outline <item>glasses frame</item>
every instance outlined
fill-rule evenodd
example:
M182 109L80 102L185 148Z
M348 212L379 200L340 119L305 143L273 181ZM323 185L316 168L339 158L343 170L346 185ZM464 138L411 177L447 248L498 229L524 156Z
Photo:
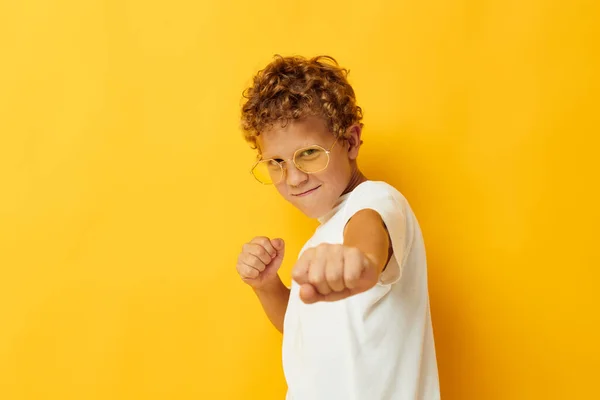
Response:
M321 172L327 168L330 162L331 158L330 154L333 149L340 138L336 138L335 140L329 149L325 149L325 148L319 145L310 145L299 149L295 151L293 157L290 159L279 161L274 160L276 159L262 159L262 156L258 155L258 160L254 163L250 171L255 180L264 185L273 185L277 184L283 180L287 171L287 168L283 166L290 161L293 163L296 168L304 173L308 174L312 174L316 173ZM304 170L297 165L295 161L296 156L299 152L316 147L322 150L326 153L327 157L327 162L323 168L317 171L308 172ZM265 183L259 180L254 173L254 170L258 164L267 161L272 161L276 162L281 170L281 178L277 182Z

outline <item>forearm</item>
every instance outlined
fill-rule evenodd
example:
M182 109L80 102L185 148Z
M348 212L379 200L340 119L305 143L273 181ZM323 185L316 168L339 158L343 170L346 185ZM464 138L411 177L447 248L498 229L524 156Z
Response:
M264 286L259 289L254 289L255 292L267 316L271 322L279 332L283 333L283 327L284 319L291 290L286 287L278 276L273 283Z

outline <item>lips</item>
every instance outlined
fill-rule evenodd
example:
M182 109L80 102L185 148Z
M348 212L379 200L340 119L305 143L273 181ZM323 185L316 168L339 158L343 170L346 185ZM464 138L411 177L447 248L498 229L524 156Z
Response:
M298 197L302 197L310 194L317 190L317 189L321 187L321 185L320 185L316 187L307 191L301 193L295 194L291 194L294 196Z

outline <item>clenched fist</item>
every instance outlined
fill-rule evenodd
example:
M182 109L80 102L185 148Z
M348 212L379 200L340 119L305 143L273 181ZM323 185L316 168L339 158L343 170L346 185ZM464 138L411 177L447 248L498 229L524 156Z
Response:
M341 245L321 244L316 247L308 249L304 252L294 267L292 273L292 277L300 286L300 297L304 303L312 303L320 301L336 301L365 291L373 287L377 282L379 274L375 260L357 248Z
M283 239L270 239L266 237L256 237L249 242L243 245L242 251L239 255L236 268L243 281L255 289L259 289L278 278L277 273L281 265L284 255L285 245Z

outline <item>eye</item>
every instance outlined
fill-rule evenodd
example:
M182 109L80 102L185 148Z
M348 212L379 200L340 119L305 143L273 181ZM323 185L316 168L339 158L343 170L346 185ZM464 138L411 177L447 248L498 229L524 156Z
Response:
M312 155L318 151L317 149L311 148L312 149L307 149L302 152L301 155L302 156L308 156Z
M280 162L283 160L277 159L269 159L271 160L267 160L267 167L270 169L280 169L281 165Z

